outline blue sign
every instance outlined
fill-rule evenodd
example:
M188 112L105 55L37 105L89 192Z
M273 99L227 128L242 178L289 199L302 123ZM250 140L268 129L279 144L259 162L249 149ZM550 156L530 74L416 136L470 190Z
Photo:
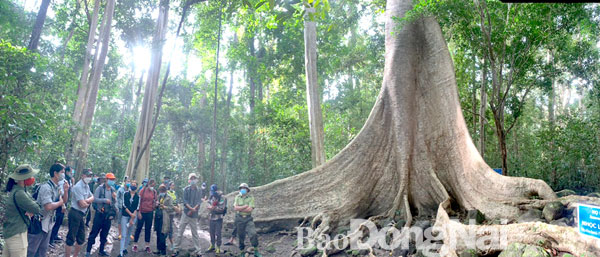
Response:
M502 169L500 168L494 168L493 170L499 174L502 175Z
M600 239L600 207L588 205L580 204L578 206L578 224L579 232L584 235L591 236Z

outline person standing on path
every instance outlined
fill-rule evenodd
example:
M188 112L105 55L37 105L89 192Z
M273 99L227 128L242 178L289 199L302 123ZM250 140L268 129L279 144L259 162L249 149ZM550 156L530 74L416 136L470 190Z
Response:
M80 181L76 183L74 187L71 190L71 208L68 213L68 232L66 238L65 253L65 257L71 257L71 248L76 243L74 252L73 253L73 257L77 257L85 240L85 228L86 228L84 220L88 211L89 214L89 206L94 202L94 197L89 188L89 183L91 183L93 174L92 174L91 170L85 170L82 174Z
M116 178L113 173L107 173L103 183L98 186L95 191L93 205L96 212L94 216L92 228L88 238L86 253L86 257L90 256L92 247L95 243L96 238L100 233L100 241L99 256L109 256L109 254L104 251L104 249L112 222L116 215L116 208L115 203L116 193L113 188Z
M138 222L135 233L134 238L134 245L132 251L137 253L138 247L137 243L139 239L142 228L145 224L145 251L151 254L150 243L152 229L153 217L153 212L157 204L157 193L154 189L155 183L155 179L150 179L147 185L139 192L140 202L138 212Z
M239 248L241 252L242 257L246 256L245 253L245 239L247 233L250 238L251 243L254 248L254 256L259 257L263 256L258 252L258 240L254 223L251 214L255 207L254 201L254 197L250 193L250 189L246 183L242 183L239 187L239 194L235 197L234 208L236 212L235 221L235 226L237 227L237 231L239 242Z
M139 204L139 196L137 193L137 182L134 180L130 182L129 191L124 194L124 198L123 205L121 209L122 216L120 221L121 225L121 233L122 237L120 241L120 252L119 257L124 257L127 253L127 247L131 239L130 235L136 219L137 211Z
M209 226L210 240L211 244L207 252L209 252L214 250L216 254L221 254L221 249L222 238L221 234L223 221L223 217L226 213L227 201L225 197L222 197L222 192L218 191L218 188L216 184L212 184L210 190L211 188L211 196L210 196L207 208L210 213L210 222Z
M28 165L20 165L8 177L5 192L8 193L5 208L3 228L3 234L5 242L3 249L2 257L27 257L28 243L27 231L30 223L30 216L41 213L41 208L31 196L26 192L25 187L34 185L35 181L34 176L39 172Z
M28 234L28 244L27 257L46 257L50 239L50 234L55 222L55 210L64 206L68 199L69 183L63 183L63 190L64 194L60 197L58 182L65 179L64 166L59 163L55 163L49 169L50 180L40 185L36 202L37 202L39 206L43 207L41 213L42 217L41 224L41 232L36 234Z
M183 239L183 234L187 226L189 225L191 229L193 242L195 249L195 253L199 255L201 251L200 240L198 233L198 211L201 205L203 196L201 191L197 185L198 181L196 173L191 173L188 175L189 181L189 185L184 190L183 200L184 206L184 210L180 221L180 225L178 229L178 236L175 243L173 257L177 256L179 253L179 248Z

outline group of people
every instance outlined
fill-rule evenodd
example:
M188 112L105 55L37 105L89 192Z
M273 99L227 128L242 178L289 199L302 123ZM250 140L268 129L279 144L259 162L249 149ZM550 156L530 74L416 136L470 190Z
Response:
M68 231L65 241L65 257L77 256L86 240L85 228L89 226L89 219L93 216L92 227L87 238L86 257L89 257L99 234L100 238L98 256L110 256L104 250L113 219L117 221L120 241L119 257L127 256L131 239L133 243L132 252L142 251L137 245L144 226L145 252L152 254L150 246L152 227L156 233L157 250L152 253L165 256L167 252L166 242L169 238L173 257L178 256L185 229L189 225L195 250L193 254L201 255L200 239L198 235L199 209L204 202L209 215L210 246L206 252L221 253L223 216L227 213L227 200L215 184L207 194L205 182L199 187L198 177L194 172L188 175L188 184L183 191L182 208L179 206L174 183L166 176L156 191L154 179L144 179L140 188L135 180L124 179L121 185L116 184L116 176L112 173L95 176L89 168L80 174L80 180L74 184L74 170L57 162L49 170L50 179L44 183L40 183L31 195L25 188L35 186L35 176L39 171L28 165L20 165L9 176L6 188L9 197L6 203L6 220L3 225L5 244L2 256L13 257L45 257L49 246L56 247L54 242L61 239L57 234L65 214L68 215ZM237 234L241 256L245 256L245 238L247 234L254 249L254 256L261 256L258 250L258 240L252 214L254 207L254 199L247 184L242 182L234 203L235 225L230 244ZM173 241L174 228L174 218L181 213L177 236Z

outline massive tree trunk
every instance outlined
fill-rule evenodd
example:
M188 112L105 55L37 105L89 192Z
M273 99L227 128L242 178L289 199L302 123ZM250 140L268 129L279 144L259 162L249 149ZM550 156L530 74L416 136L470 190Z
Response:
M414 215L435 215L442 203L454 202L463 209L478 209L489 218L512 218L520 214L520 209L513 202L527 201L530 196L536 195L543 199L555 199L556 195L547 184L540 180L502 176L494 172L479 155L470 137L461 111L452 61L439 25L433 17L420 18L406 24L400 30L394 17L403 17L406 11L412 9L412 0L388 0L386 9L385 52L385 64L382 88L369 117L359 134L340 153L324 164L306 172L265 185L251 188L257 207L253 212L254 220L259 224L291 224L295 226L306 218L313 218L318 227L317 231L326 231L355 218L403 215L409 225ZM226 220L231 221L233 215L228 213ZM233 199L234 193L227 196Z
M165 37L168 23L169 0L160 0L159 15L157 19L157 23L152 45L152 51L150 67L148 71L148 76L146 82L146 86L142 104L142 109L128 162L126 171L126 175L131 179L141 182L144 178L148 177L150 156L150 145L151 133L154 123L154 109L157 98L158 88L162 59L162 48L165 41Z
M38 44L40 39L42 30L45 22L47 11L49 7L51 0L42 0L42 2L36 18L36 19L32 32L28 46L29 51L37 51Z
M306 13L304 19L304 32L305 54L306 89L311 144L311 159L313 168L323 164L326 161L324 147L324 133L322 112L320 104L320 94L317 77L316 26L315 17L315 8L306 3L304 5L308 5L305 9Z

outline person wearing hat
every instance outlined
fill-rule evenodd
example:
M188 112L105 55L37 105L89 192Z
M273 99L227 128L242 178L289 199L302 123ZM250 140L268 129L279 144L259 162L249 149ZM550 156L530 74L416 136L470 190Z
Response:
M68 231L65 244L65 257L71 257L71 251L74 244L75 246L75 250L72 256L77 257L85 240L85 226L84 219L89 211L89 206L94 202L94 197L90 190L89 185L92 181L93 173L88 169L82 173L79 181L75 184L71 190L71 208L68 213Z
M95 243L96 238L100 233L100 239L99 256L108 256L110 255L103 250L105 246L111 225L112 220L115 218L116 214L115 198L116 194L113 188L115 183L116 178L113 173L107 173L104 178L104 180L98 180L102 182L96 189L94 193L93 208L94 206L95 212L92 228L88 238L86 254L86 257L90 257L92 248Z
M222 197L222 192L218 190L217 184L213 184L210 188L210 196L207 208L210 213L210 222L209 226L210 240L211 244L207 251L208 252L215 250L216 254L222 253L220 248L222 240L221 234L223 221L223 217L226 213L227 199L224 197Z
M239 187L239 194L235 197L234 206L234 210L236 211L235 220L234 222L237 229L237 233L239 241L239 248L241 252L241 256L245 256L245 243L244 241L247 233L250 238L251 243L254 248L254 256L260 257L261 255L258 250L258 240L255 227L251 214L255 206L254 201L254 197L250 193L250 189L246 183L242 183Z
M180 226L178 229L178 236L175 243L174 248L175 253L171 256L177 256L179 247L183 238L183 234L187 226L189 225L191 229L192 234L193 242L195 249L196 254L199 254L201 250L200 243L200 239L198 235L198 229L197 225L198 213L203 197L202 192L197 186L198 182L197 175L194 173L190 173L188 176L189 182L189 186L185 187L183 196L184 210L180 222Z
M41 213L41 208L30 195L26 192L25 187L35 185L35 180L34 176L39 172L28 165L20 165L9 176L5 191L8 195L5 205L5 220L3 224L4 238L5 243L3 249L3 257L26 257L28 246L27 231L30 220L29 217Z
M61 198L58 182L65 179L65 166L59 163L55 163L50 167L49 172L50 179L46 183L42 183L39 187L37 202L42 208L41 214L43 218L41 220L41 232L36 234L28 233L28 248L27 253L28 257L45 257L47 254L47 250L50 240L50 234L55 222L56 209L61 208L68 201L69 183L63 183L63 193Z

